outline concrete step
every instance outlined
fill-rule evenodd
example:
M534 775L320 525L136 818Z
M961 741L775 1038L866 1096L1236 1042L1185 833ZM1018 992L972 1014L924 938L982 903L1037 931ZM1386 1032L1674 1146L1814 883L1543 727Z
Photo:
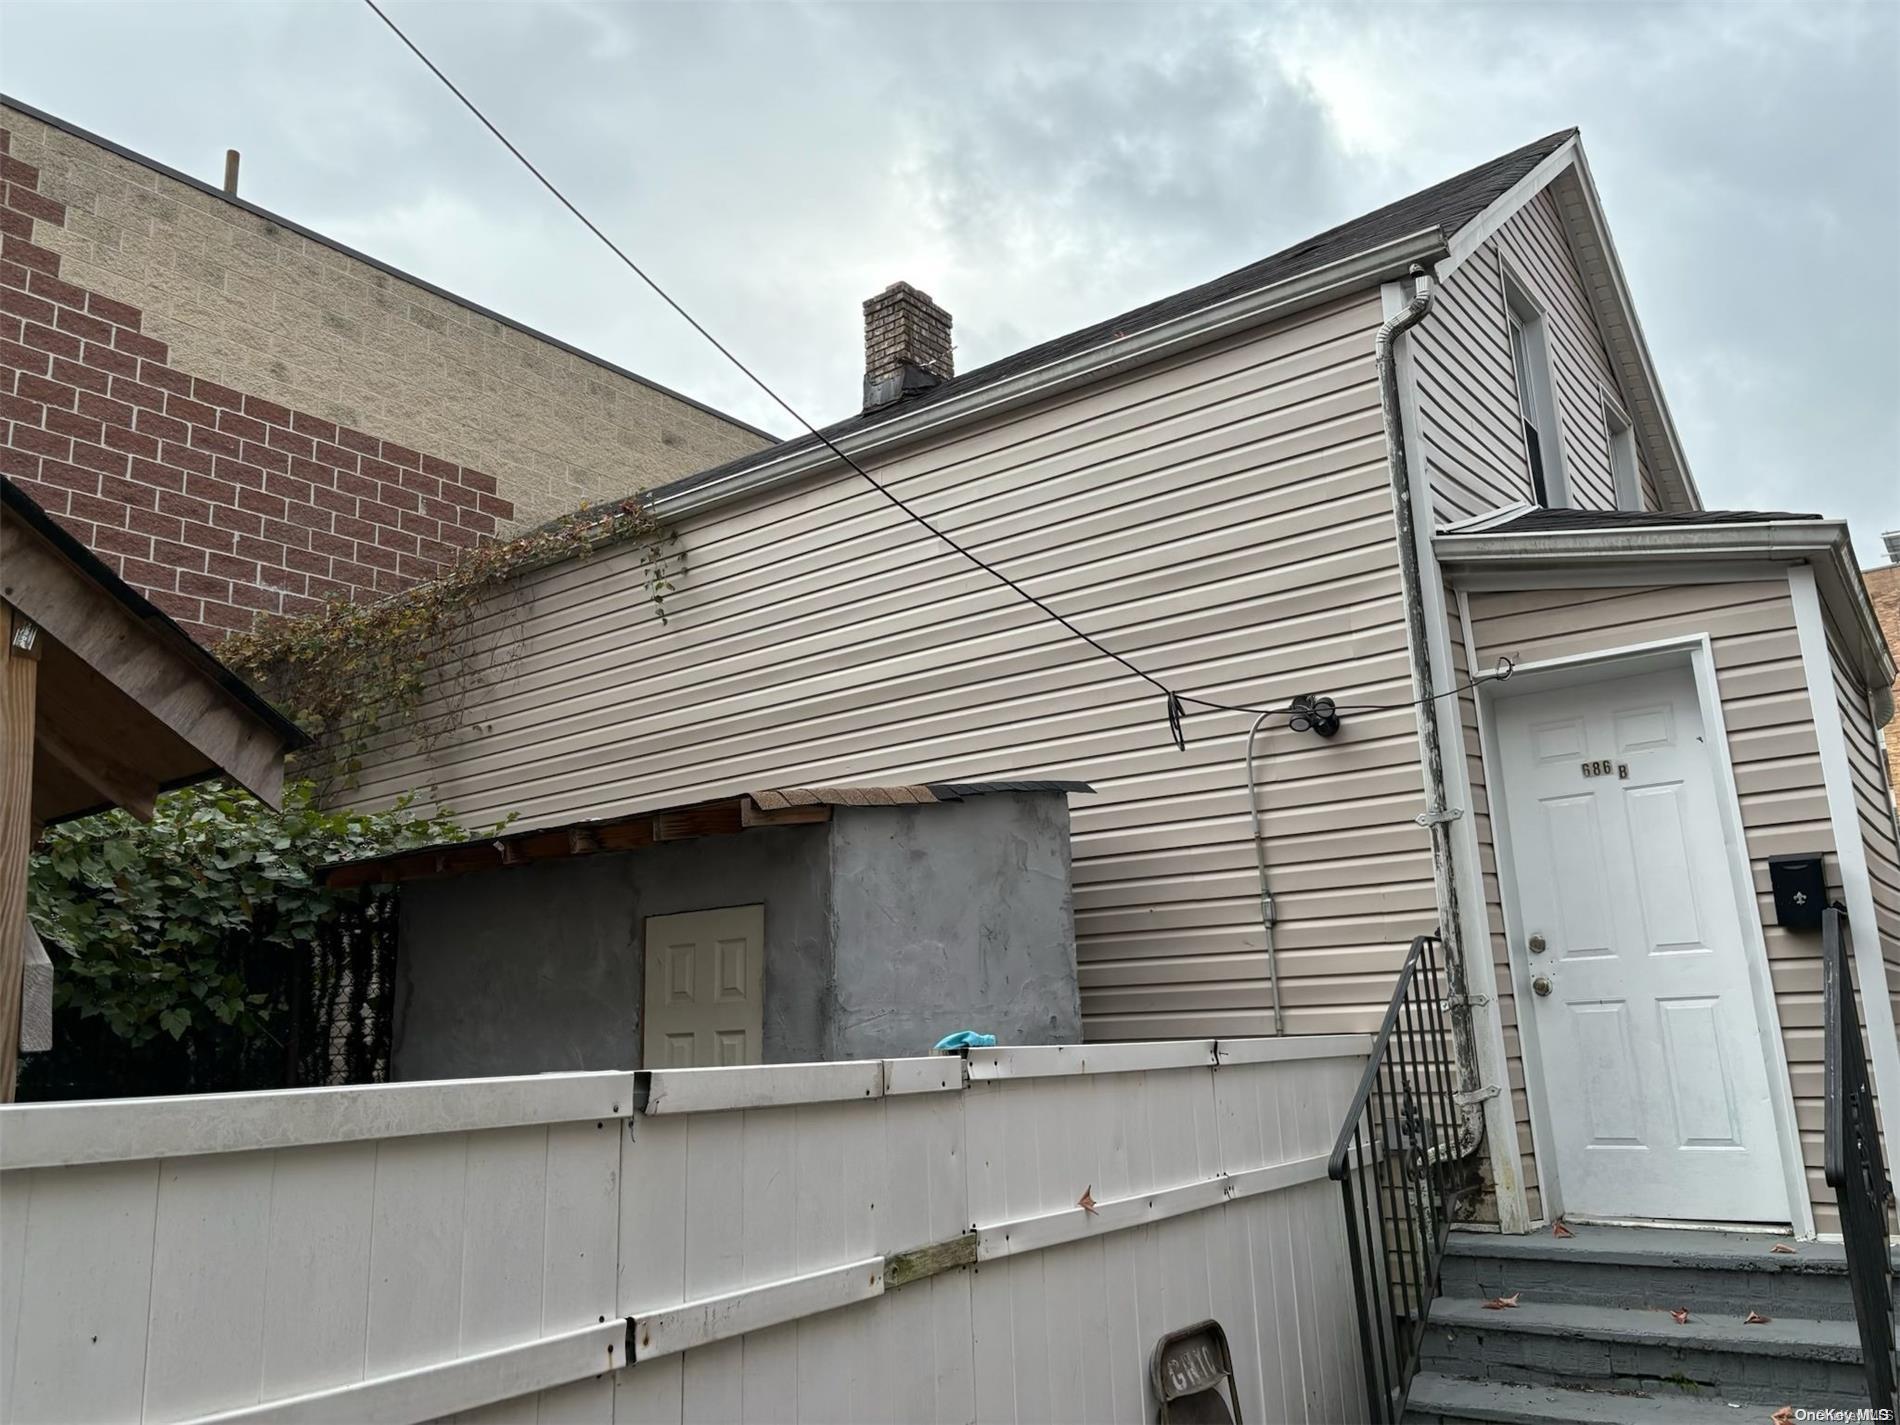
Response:
M1666 1310L1543 1302L1530 1290L1520 1290L1517 1308L1492 1311L1476 1298L1440 1298L1432 1307L1422 1347L1421 1371L1489 1381L1657 1396L1667 1394L1740 1402L1852 1407L1867 1404L1855 1323L1782 1316L1767 1302L1768 1324L1746 1325L1738 1314L1703 1311L1691 1303L1689 1323L1677 1324Z
M1423 1373L1414 1379L1404 1420L1409 1425L1475 1425L1479 1422L1519 1422L1523 1425L1751 1425L1769 1420L1768 1407L1738 1408L1720 1401L1696 1399L1680 1395L1646 1396L1467 1379Z
M1687 1308L1712 1318L1758 1311L1765 1315L1851 1322L1854 1311L1841 1247L1766 1235L1677 1229L1579 1226L1570 1238L1556 1238L1545 1232L1523 1236L1454 1231L1448 1244L1441 1285L1445 1296L1486 1298L1521 1291L1537 1301L1611 1307ZM1776 1245L1794 1248L1791 1254L1774 1252Z

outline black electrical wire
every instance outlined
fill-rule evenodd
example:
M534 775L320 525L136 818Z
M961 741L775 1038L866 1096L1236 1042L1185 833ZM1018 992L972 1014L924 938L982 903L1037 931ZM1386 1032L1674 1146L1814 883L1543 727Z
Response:
M1187 703L1209 711L1292 716L1293 709L1232 705L1177 692L1121 654L1103 644L1001 570L929 522L802 415L694 317L615 242L579 209L396 24L375 0L363 1L400 41L438 79L490 134L567 210L663 302L814 439L867 482L903 514L1102 655L1108 657L1164 695L1169 732L1178 749L1185 749L1184 721ZM1509 659L1501 659L1498 672L1481 676L1436 697L1455 696L1480 682L1509 677ZM1421 699L1388 705L1336 705L1341 712L1395 711L1417 706Z
M1492 671L1475 675L1449 690L1431 695L1433 700L1458 696L1484 683L1504 681L1513 675L1516 665L1514 659L1501 655ZM1341 713L1367 713L1406 710L1417 706L1426 699L1416 699L1405 702L1386 704L1361 704L1335 703L1334 710Z

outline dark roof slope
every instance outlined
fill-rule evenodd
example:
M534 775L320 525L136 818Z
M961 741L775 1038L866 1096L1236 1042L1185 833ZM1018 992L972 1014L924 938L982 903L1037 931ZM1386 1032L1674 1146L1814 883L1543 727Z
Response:
M1143 330L1239 295L1354 256L1422 230L1437 228L1448 240L1578 132L1574 127L1548 136L1225 275L969 371L912 398L826 426L823 434L834 440L883 423L901 415L1096 347L1122 334ZM714 468L655 487L649 495L677 494L820 444L807 433Z
M1563 509L1533 509L1507 521L1478 530L1449 531L1444 537L1456 538L1460 534L1533 533L1701 525L1747 524L1786 521L1809 521L1822 519L1819 514L1763 511L1700 510L1675 512Z
M14 513L90 580L98 585L135 619L154 631L159 638L266 724L292 751L307 746L311 738L244 680L193 639L166 614L128 584L84 544L46 513L42 507L9 479L0 476L0 506Z

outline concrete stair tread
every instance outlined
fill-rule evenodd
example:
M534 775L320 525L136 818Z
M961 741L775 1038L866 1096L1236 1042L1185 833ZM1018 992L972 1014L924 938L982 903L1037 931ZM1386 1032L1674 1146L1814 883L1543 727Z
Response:
M1579 1224L1568 1238L1559 1238L1544 1230L1525 1235L1453 1231L1448 1239L1447 1254L1452 1257L1586 1262L1640 1267L1667 1266L1734 1271L1845 1273L1844 1248L1838 1243L1798 1242L1777 1234L1638 1227L1597 1227ZM1775 1253L1776 1245L1793 1247L1793 1253Z
M1773 1317L1765 1324L1747 1325L1738 1316L1704 1317L1692 1313L1689 1323L1677 1324L1665 1309L1606 1307L1521 1301L1517 1307L1490 1311L1476 1298L1441 1298L1431 1305L1430 1326L1631 1341L1675 1347L1753 1354L1797 1355L1805 1358L1859 1363L1861 1357L1858 1333L1855 1322Z
M1525 1425L1712 1425L1716 1422L1768 1421L1774 1408L1757 1404L1738 1407L1720 1401L1679 1396L1649 1396L1467 1379L1424 1372L1414 1379L1408 1400L1408 1418L1415 1414L1473 1421L1521 1422Z

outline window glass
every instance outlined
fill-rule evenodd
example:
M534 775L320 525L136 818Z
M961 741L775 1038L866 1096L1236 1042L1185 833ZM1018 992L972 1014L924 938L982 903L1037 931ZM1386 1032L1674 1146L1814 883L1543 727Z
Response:
M1604 413L1617 509L1632 511L1643 508L1633 428L1628 418L1606 397L1604 403Z
M1533 335L1513 310L1509 315L1510 335L1523 432L1529 466L1534 502L1540 506L1549 506L1541 436L1542 422L1537 393L1539 383L1535 379L1535 360L1541 356L1541 348L1535 344Z

